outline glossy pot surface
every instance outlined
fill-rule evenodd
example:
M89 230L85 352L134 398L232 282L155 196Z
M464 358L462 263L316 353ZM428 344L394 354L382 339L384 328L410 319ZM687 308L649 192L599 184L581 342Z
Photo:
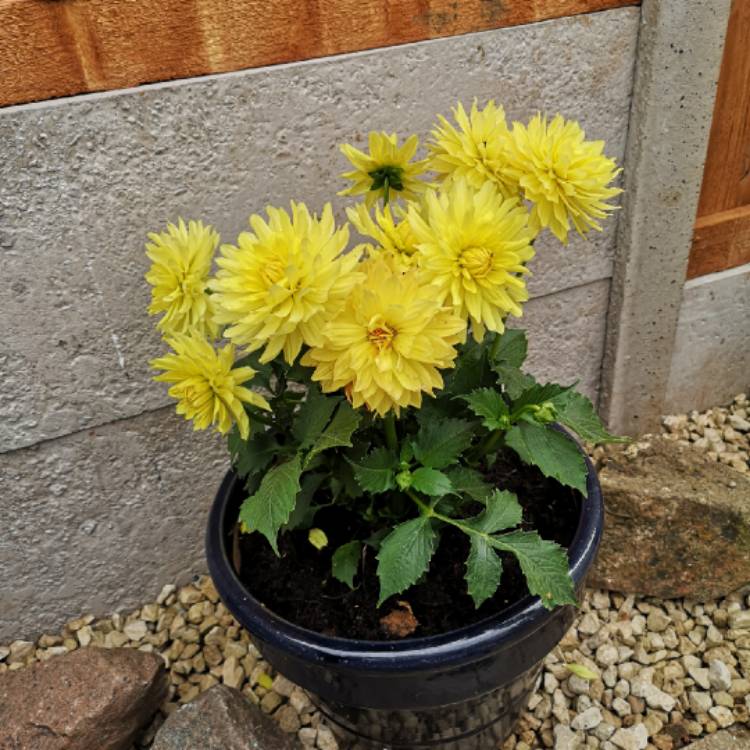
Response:
M358 738L362 747L399 748L437 747L455 750L476 750L493 747L508 734L529 697L545 656L553 649L574 621L575 609L569 605L548 612L537 597L528 596L493 617L441 635L393 641L369 641L331 637L299 627L274 614L254 598L236 574L230 561L230 539L244 495L241 482L231 470L224 478L209 516L206 544L208 566L220 596L235 618L250 632L263 655L278 671L313 694L321 709L340 730ZM571 571L577 590L581 590L598 548L603 526L603 505L599 483L588 457L587 499L583 501L577 530L568 551Z

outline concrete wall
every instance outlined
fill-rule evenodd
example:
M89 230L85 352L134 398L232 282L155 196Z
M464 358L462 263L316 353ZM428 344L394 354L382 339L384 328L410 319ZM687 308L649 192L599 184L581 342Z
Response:
M0 349L0 479L7 522L0 536L0 639L31 634L87 609L98 612L129 606L155 594L160 584L202 568L201 542L207 507L226 462L220 440L208 435L196 436L172 415L164 388L151 382L146 362L160 352L159 341L146 314L144 233L179 215L210 220L229 241L244 227L249 213L302 196L317 208L341 186L335 177L344 167L337 143L360 139L369 129L396 128L426 135L435 116L459 100L497 98L516 119L543 109L579 118L590 137L607 139L609 153L621 160L625 147L639 9L624 9L370 52L0 110L0 244L4 282L0 288L0 326L5 333ZM614 242L614 220L588 243L575 239L565 251L549 242L539 245L526 321L532 333L531 364L541 375L581 379L588 393L597 397Z
M750 263L740 267L690 280L685 284L679 318L665 405L665 413L682 413L694 409L701 410L728 402L736 394L750 390Z

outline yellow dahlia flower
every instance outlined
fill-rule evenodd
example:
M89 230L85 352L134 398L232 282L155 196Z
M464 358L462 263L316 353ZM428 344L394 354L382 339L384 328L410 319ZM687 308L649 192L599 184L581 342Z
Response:
M418 194L424 192L428 185L417 177L427 169L427 159L410 163L418 148L418 137L412 134L399 148L397 135L374 131L369 133L369 153L365 153L349 144L345 144L340 147L342 152L354 166L354 170L342 174L341 176L352 181L352 185L338 195L364 195L365 204L370 207L382 197L385 205L394 197L399 196L407 200L416 198Z
M218 322L229 326L223 334L233 342L252 351L266 347L259 361L268 362L281 352L288 363L293 363L304 343L311 346L321 344L323 326L342 304L352 288L363 276L355 270L358 262L358 252L342 255L349 238L348 227L336 229L330 204L326 204L320 218L311 214L305 204L292 202L291 215L282 209L267 207L268 223L256 214L250 217L251 232L242 232L238 238L238 246L223 245L217 263L220 268L211 284Z
M249 418L242 404L248 403L266 411L271 409L265 398L242 385L253 378L256 371L249 367L233 368L235 352L234 346L230 344L217 351L202 335L195 331L185 334L176 334L165 339L174 352L151 361L151 368L165 370L153 380L173 383L168 392L170 396L178 400L176 412L193 421L195 430L203 430L214 424L220 433L225 434L236 421L242 439L247 439L250 431Z
M584 132L576 121L567 121L558 114L548 123L546 116L536 115L527 126L514 122L511 148L509 152L509 169L519 183L524 195L533 205L530 223L533 232L547 226L562 243L566 245L571 223L582 237L592 228L602 231L596 219L603 218L616 207L604 202L622 192L619 188L607 187L620 172L614 161L603 155L604 141L586 141Z
M380 255L404 270L414 262L416 250L414 234L409 223L405 218L404 212L397 209L398 221L394 216L390 206L384 208L376 207L373 217L365 204L360 203L355 207L350 207L346 209L347 216L359 233L376 241L376 247L366 246L371 256Z
M439 173L446 179L464 178L473 188L480 189L486 181L493 181L505 198L519 196L518 181L507 169L507 153L510 143L510 132L507 125L504 110L492 100L480 111L475 100L468 116L460 102L453 110L457 128L443 116L439 115L440 126L432 131L433 141L428 145L431 153L430 168Z
M535 255L531 243L533 236L528 227L528 213L517 199L504 199L493 183L487 182L477 191L462 179L456 179L439 192L432 191L427 194L423 212L410 208L409 220L417 238L418 264L425 279L436 287L439 302L448 301L460 316L470 318L474 339L481 341L486 329L499 332L504 330L504 318L509 314L519 317L522 313L520 303L529 299L523 276L528 272L525 264Z
M344 307L326 326L324 343L307 351L301 363L315 368L312 379L319 382L323 391L328 392L343 388L354 407L364 405L381 416L392 410L398 414L402 407L420 406L423 392L433 396L433 390L444 385L439 369L452 367L457 354L455 346L465 339L466 322L441 305L432 288L420 283L416 269L403 273L396 272L378 258L363 263L367 278L353 290Z
M180 218L177 224L168 223L166 232L148 234L151 242L146 244L146 253L152 264L145 278L152 287L152 300L147 312L152 315L164 314L156 327L165 334L183 333L193 327L210 336L216 336L217 328L213 318L211 301L206 289L214 252L220 238L212 227L205 225L200 221L191 221L187 224Z

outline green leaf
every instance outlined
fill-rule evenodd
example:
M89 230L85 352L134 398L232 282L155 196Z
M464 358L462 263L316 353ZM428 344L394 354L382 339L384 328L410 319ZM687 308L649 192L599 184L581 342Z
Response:
M570 391L576 385L563 386L553 383L540 384L535 383L525 390L518 398L513 401L513 411L516 412L525 406L534 405L540 405L548 401L552 401L556 398Z
M435 496L442 496L450 493L453 489L452 485L448 477L442 472L435 469L424 467L420 467L413 472L411 476L411 486L416 490L424 494Z
M301 480L301 488L297 495L295 506L284 527L285 530L302 529L311 528L315 514L321 506L312 504L315 493L318 489L325 478L325 474L319 473L305 473Z
M497 349L495 350L494 363L499 364L508 365L515 368L520 368L526 359L528 347L526 335L525 331L521 329L512 329L508 328L501 336Z
M353 410L349 404L341 401L330 423L316 439L305 458L304 465L308 465L316 455L330 448L345 446L351 447L351 437L360 422L360 414Z
M477 530L486 534L491 534L519 525L522 519L522 509L515 494L509 491L500 491L495 489L486 500L485 510L480 514L464 522L466 524Z
M535 384L535 380L530 376L515 367L508 365L497 365L493 368L499 378L499 382L503 385L505 392L509 395L511 399L517 399L526 390Z
M582 440L594 443L607 442L628 442L627 438L618 437L611 434L607 431L589 399L576 391L571 390L550 399L556 408L558 421L568 427L579 435Z
M573 674L587 681L592 681L599 678L599 674L582 664L571 662L565 664L565 667Z
M472 412L483 419L483 425L490 430L507 429L510 425L508 408L501 393L491 388L482 388L472 391L469 395L460 397L467 402Z
M525 463L537 466L545 476L551 477L564 484L580 491L585 498L587 491L587 468L583 457L576 443L562 433L550 426L545 426L527 422L520 422L507 432L505 440L507 445L513 449Z
M485 503L488 497L492 493L493 487L487 483L479 472L470 468L461 466L456 466L450 468L445 472L453 487L454 492L467 495L471 498L479 502Z
M473 430L471 424L459 419L425 419L421 425L416 440L413 445L415 457L422 465L430 468L441 469L446 467L455 462L461 452L469 446Z
M299 457L296 456L291 460L273 467L263 478L257 491L243 502L238 519L251 531L258 531L266 537L278 556L277 537L278 530L288 521L294 507L297 494L300 489L301 463Z
M382 493L395 488L394 472L398 467L398 462L393 452L383 446L375 449L357 464L350 462L358 485L364 490L372 494Z
M395 527L382 543L377 557L378 561L377 573L380 583L379 607L388 597L402 592L415 583L428 568L431 559L437 545L438 535L430 518L426 516L420 516Z
M485 348L477 344L470 338L462 348L455 364L455 368L447 375L445 389L448 393L459 395L467 393L491 382L491 373L488 363Z
M530 593L540 596L543 606L548 609L564 604L577 604L573 582L569 572L568 558L565 550L553 542L544 540L535 532L516 531L503 535L489 538L496 549L510 552L516 556L526 580Z
M331 417L340 399L324 396L316 385L310 384L306 397L294 418L292 433L299 443L299 447L304 450L312 446L318 436L323 432Z
M350 590L354 588L354 578L358 570L359 564L361 557L362 546L361 542L355 540L347 543L337 548L332 557L332 573L333 577L349 586Z
M497 554L487 541L485 537L472 534L470 550L466 562L466 569L465 580L467 581L468 591L474 602L476 608L480 607L482 603L494 595L500 583L503 569L502 562Z
M246 440L242 439L235 424L228 436L228 446L233 466L238 475L243 478L263 470L271 461L280 447L274 437L261 426L252 425L250 437Z

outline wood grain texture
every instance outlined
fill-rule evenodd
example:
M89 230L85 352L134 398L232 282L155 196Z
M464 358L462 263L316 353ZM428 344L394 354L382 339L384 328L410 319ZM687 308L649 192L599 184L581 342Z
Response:
M733 0L730 14L702 185L687 274L691 278L728 269L750 262L750 42L750 0Z
M705 168L697 217L703 217L742 206L750 205L750 0L733 0L730 15Z
M688 279L736 267L750 262L750 205L741 207L699 218L695 225L692 245L687 274Z
M430 39L639 4L637 0L0 0L0 106L205 74L218 73Z

